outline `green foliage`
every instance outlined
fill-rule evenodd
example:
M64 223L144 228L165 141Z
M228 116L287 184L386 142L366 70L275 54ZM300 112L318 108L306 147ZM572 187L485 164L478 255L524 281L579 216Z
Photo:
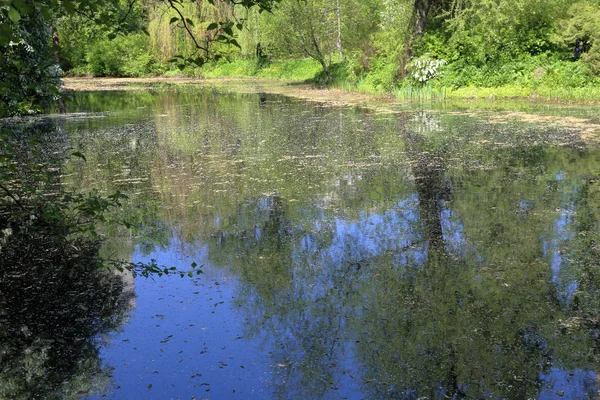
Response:
M181 275L196 271L180 271L174 268L142 263L135 264L121 260L102 259L97 255L102 241L101 228L108 224L121 224L132 226L112 210L120 208L126 196L118 191L108 196L95 192L81 193L61 189L59 175L66 157L80 158L79 162L86 163L83 153L69 151L52 120L37 121L3 125L0 138L0 250L3 262L27 269L28 259L33 253L37 257L35 262L41 265L60 267L67 270L77 268L85 270L106 267L127 270L135 275L148 276L152 274L177 273ZM34 246L40 246L39 250L22 251L28 241Z
M390 59L388 55L383 54L371 60L370 71L363 76L361 80L362 85L367 85L378 91L389 91L394 89L398 68L395 56Z
M14 9L7 6L0 6L0 82L0 118L10 115L21 115L34 113L39 111L41 106L48 103L56 98L60 74L60 70L53 64L51 49L48 39L50 31L46 24L46 19L39 13L19 15Z
M150 44L149 39L146 35L140 34L130 34L132 35L118 36L112 40L105 38L89 45L89 50L86 56L87 65L83 70L95 76L125 76L138 77L156 74L161 71L150 49Z
M549 36L554 22L564 3L564 0L509 0L505 1L487 0L467 0L453 2L453 7L451 11L444 15L444 28L448 33L450 50L459 54L462 59L471 64L483 64L492 61L500 61L510 59L525 53L535 55L550 49Z
M282 2L269 21L268 29L270 40L266 46L270 54L281 57L310 57L319 63L330 80L332 79L329 68L332 62L332 56L336 46L337 31L335 2L323 0L288 0Z
M596 2L582 1L574 4L569 7L565 17L558 22L556 33L551 37L565 55L571 55L575 46L576 40L579 39L583 41L583 53L580 58L590 66L592 72L597 75L600 75L600 7Z

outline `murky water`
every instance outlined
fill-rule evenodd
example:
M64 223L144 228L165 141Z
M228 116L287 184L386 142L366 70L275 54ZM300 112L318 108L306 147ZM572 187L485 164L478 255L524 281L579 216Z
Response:
M490 109L478 113L457 106L434 110L400 107L394 112L326 105L273 95L224 93L213 89L192 89L178 92L78 94L72 104L73 113L57 122L72 148L85 154L88 162L73 158L64 168L64 184L78 188L128 192L130 199L120 216L138 227L128 232L110 231L105 254L138 262L154 259L161 265L184 268L196 261L206 272L198 278L160 277L134 280L136 298L125 322L97 342L98 353L81 360L97 372L63 377L68 381L85 375L88 389L64 395L69 398L154 399L384 399L451 398L570 399L597 398L600 387L600 255L598 217L600 212L599 149L588 140L599 122L592 107L544 108L516 113Z

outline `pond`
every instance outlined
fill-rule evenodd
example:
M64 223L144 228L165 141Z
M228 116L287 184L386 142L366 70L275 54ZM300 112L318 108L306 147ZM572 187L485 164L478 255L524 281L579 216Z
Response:
M600 387L600 180L600 148L591 140L600 127L598 108L532 105L492 106L475 112L469 104L432 107L391 105L385 109L330 104L265 93L243 93L206 86L175 90L76 93L69 105L69 115L54 118L66 146L85 154L86 161L75 157L63 166L63 185L77 189L127 193L129 198L118 216L132 225L131 231L108 230L104 253L110 257L182 268L197 262L205 273L193 278L170 276L134 279L134 296L118 318L90 341L77 361L77 372L59 379L86 382L56 397L99 399L432 399L451 398L570 399L597 398ZM67 290L54 296L72 296ZM65 341L57 331L55 341Z

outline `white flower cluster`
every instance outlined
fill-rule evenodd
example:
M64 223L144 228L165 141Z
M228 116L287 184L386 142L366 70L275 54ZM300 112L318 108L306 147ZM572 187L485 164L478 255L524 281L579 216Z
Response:
M29 53L33 53L34 52L34 48L23 39L22 39L17 42L12 41L12 39L9 43L9 46L12 47L18 46L20 45L24 46L25 50Z
M440 68L448 62L442 59L437 59L421 58L413 61L409 66L412 74L413 78L419 82L424 83L440 75Z

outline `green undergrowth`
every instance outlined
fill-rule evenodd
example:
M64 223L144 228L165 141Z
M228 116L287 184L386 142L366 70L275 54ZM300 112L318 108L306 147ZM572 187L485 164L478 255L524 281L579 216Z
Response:
M562 60L553 56L539 55L513 59L504 60L477 66L458 61L443 66L438 75L424 82L420 82L413 78L409 72L405 78L398 79L395 67L384 63L374 65L372 69L357 76L348 62L334 63L329 67L333 80L329 81L320 64L312 59L259 60L250 58L207 63L202 68L170 69L163 65L163 76L180 76L210 78L262 78L280 80L290 82L302 82L354 92L378 95L391 94L400 100L423 101L450 99L482 99L486 100L519 99L559 102L600 102L600 77L594 75L582 61Z
M300 82L316 80L321 72L321 67L316 61L309 59L296 59L280 60L269 63L265 60L247 59L239 59L228 62L223 61L207 63L201 68L185 69L184 71L174 70L168 71L164 76L190 76L208 78L240 78L255 77L282 80L293 82Z
M260 63L250 59L208 64L194 72L194 75L208 78L231 77L259 77L296 82L301 81L349 91L372 94L393 94L397 99L424 101L450 99L527 99L543 101L600 102L600 78L593 75L581 61L562 60L549 56L542 55L475 66L457 62L446 65L438 76L425 82L419 82L411 78L410 73L405 79L397 79L393 69L383 65L359 76L355 76L348 65L343 62L333 64L329 69L334 80L329 82L321 67L316 61L308 59L294 59Z

